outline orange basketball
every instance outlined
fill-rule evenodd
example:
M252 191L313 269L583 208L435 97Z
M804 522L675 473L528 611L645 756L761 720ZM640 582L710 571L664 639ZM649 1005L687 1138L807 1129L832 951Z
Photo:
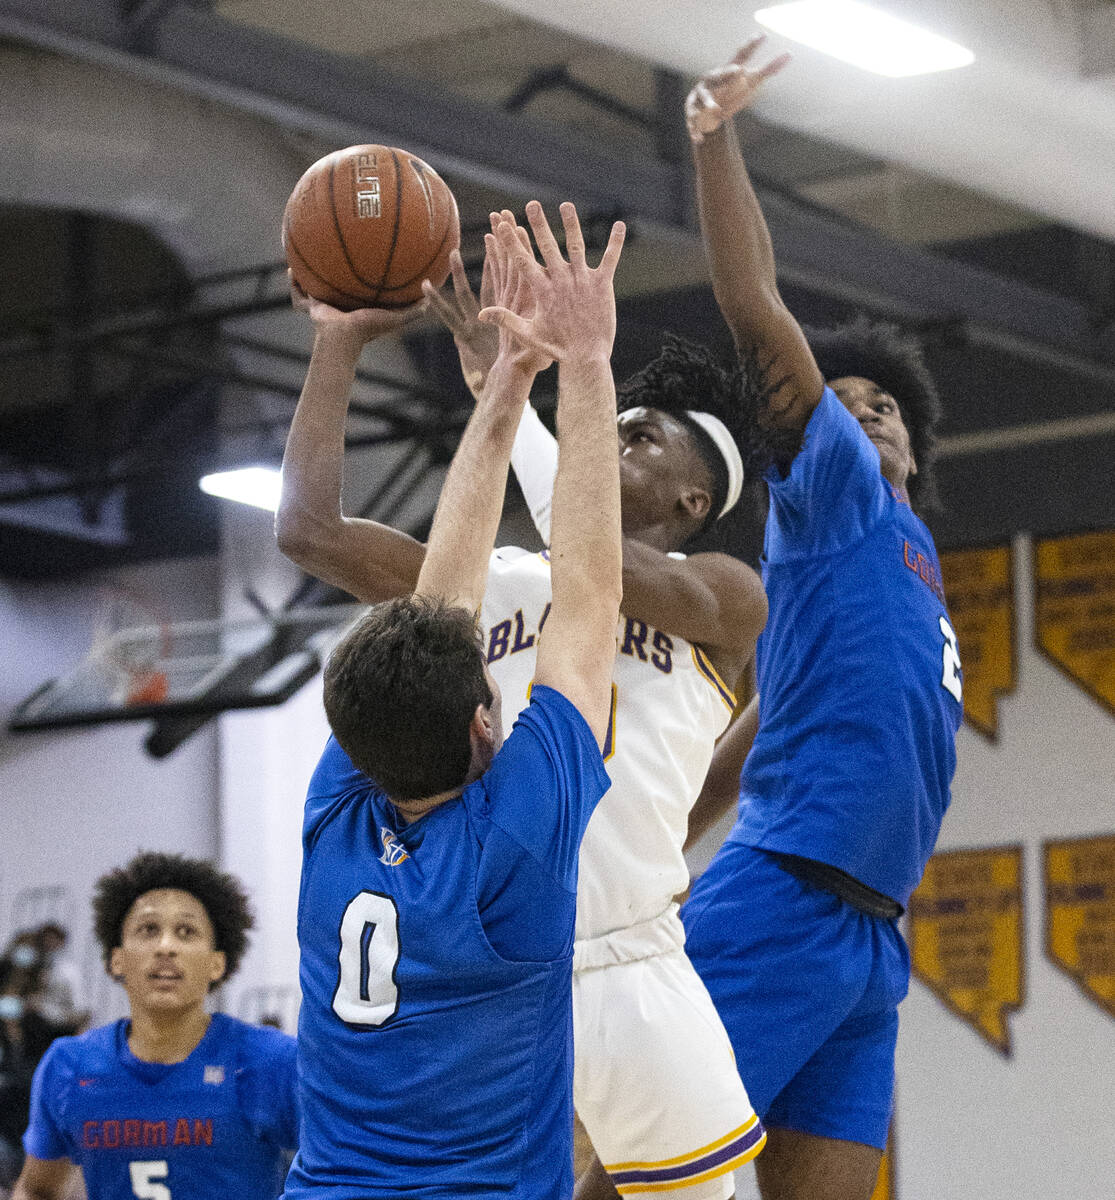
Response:
M448 256L460 241L457 204L447 185L429 165L407 151L376 145L358 145L334 152L317 161L302 175L285 206L281 240L295 279L307 294L347 311L363 307L401 308L421 298L421 282L427 278L440 287L449 274Z

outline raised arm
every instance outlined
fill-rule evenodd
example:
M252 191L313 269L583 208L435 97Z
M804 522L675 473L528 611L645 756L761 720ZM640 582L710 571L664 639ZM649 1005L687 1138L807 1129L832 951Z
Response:
M314 323L314 342L310 365L287 440L283 463L283 487L275 525L278 544L284 554L309 573L371 604L413 591L425 553L425 547L407 534L374 521L344 517L341 506L345 421L359 357L366 342L400 327L420 309L342 312L308 296L292 282L292 300L296 308L307 313Z
M478 299L471 289L459 252L455 251L450 255L451 287L439 292L426 280L423 290L432 311L452 334L458 353L464 380L475 398L479 398L499 348L499 334L496 325L478 320L480 310L493 304L491 272L486 258ZM511 463L537 531L545 544L549 545L553 486L557 463L557 441L542 423L532 406L527 405L524 409L512 448ZM490 214L493 233L499 220L515 223L510 210Z
M509 329L499 330L499 350L461 440L443 486L416 589L419 594L434 595L474 612L479 608L485 588L489 561L502 510L511 445L536 372L547 363L538 352L515 338ZM486 270L491 274L493 298L504 310L529 318L534 308L533 294L520 260L527 236L509 222L499 221L496 234L486 234Z
M531 202L526 212L544 261L544 268L520 250L515 253L529 276L536 309L530 321L504 309L485 309L481 319L493 319L558 363L558 434L560 457L553 501L551 549L553 604L539 640L535 681L557 689L577 707L601 744L606 733L621 590L621 552L618 457L615 424L615 393L609 360L615 331L614 274L625 232L622 222L615 225L598 269L587 267L584 240L573 204L560 206L569 261L564 260L539 204ZM508 239L503 224L499 236Z
M733 118L751 104L763 82L785 66L789 56L783 55L757 69L749 65L763 38L752 38L727 65L714 69L700 79L686 99L686 119L692 145L700 218L716 299L742 355L754 355L764 368L768 384L773 384L760 417L769 426L802 431L821 398L824 382L798 324L783 302L777 288L774 256L768 229L745 166Z

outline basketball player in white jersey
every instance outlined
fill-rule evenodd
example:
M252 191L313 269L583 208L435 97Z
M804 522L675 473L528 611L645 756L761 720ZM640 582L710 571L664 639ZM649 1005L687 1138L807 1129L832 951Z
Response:
M620 388L618 421L623 531L623 609L617 632L612 723L604 754L613 784L590 821L581 850L574 963L575 1105L598 1157L577 1185L577 1200L682 1189L686 1200L723 1200L733 1193L732 1170L757 1155L766 1138L739 1078L725 1032L702 984L683 953L684 936L673 897L689 883L682 852L688 815L734 703L731 687L750 657L766 616L765 595L755 572L729 555L676 553L693 535L715 523L739 498L744 464L731 431L741 384L694 347L671 339L660 358ZM344 422L357 360L365 342L400 325L408 315L374 310L341 313L295 292L294 302L316 326L312 361L287 443L277 533L282 551L305 569L371 604L413 589L424 554L423 544L383 524L343 517L340 504ZM481 614L491 670L503 693L507 724L526 702L538 637L551 600L548 554L507 549L494 552ZM455 335L469 387L480 389L486 370L484 334L459 256L453 256L454 297L427 296ZM513 462L544 540L556 457L552 438L528 406Z

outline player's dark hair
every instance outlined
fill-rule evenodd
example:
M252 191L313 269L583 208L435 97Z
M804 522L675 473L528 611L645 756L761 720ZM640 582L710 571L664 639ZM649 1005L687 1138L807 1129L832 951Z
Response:
M723 365L709 349L673 334L666 334L660 354L617 386L617 411L643 406L667 413L686 427L702 461L708 469L712 486L710 510L703 524L691 537L697 538L716 525L727 495L728 471L723 456L707 432L687 414L689 410L709 412L724 424L740 450L746 478L751 478L761 472L770 458L766 448L756 443L747 416L749 406L741 403L741 393L753 388L758 377L755 373Z
M865 378L882 388L894 398L908 432L917 470L906 482L912 508L922 513L940 508L933 467L937 449L936 426L941 416L941 406L937 391L924 359L922 346L916 338L892 324L872 321L862 314L847 324L831 329L805 329L804 333L825 381L851 376Z
M137 854L130 862L103 875L95 884L93 899L94 933L101 946L103 960L107 969L112 950L121 945L124 924L127 914L140 897L154 890L172 889L189 893L203 906L213 927L215 949L223 952L226 959L225 980L236 973L248 944L247 932L254 924L247 896L237 877L221 871L208 862L175 854L148 851ZM211 990L224 980L210 984Z
M431 597L407 596L374 606L333 650L324 672L324 707L334 735L355 766L375 782L390 798L402 801L427 798L462 785L471 760L469 726L478 704L492 705L493 695L484 672L484 653L476 618L465 610Z

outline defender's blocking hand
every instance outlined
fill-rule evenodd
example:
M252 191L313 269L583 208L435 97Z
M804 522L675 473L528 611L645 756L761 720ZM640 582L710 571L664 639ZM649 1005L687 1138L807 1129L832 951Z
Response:
M561 362L577 358L610 357L615 330L615 305L613 281L625 234L624 222L615 222L598 268L588 268L583 235L574 205L566 201L560 208L569 260L565 260L538 201L529 202L526 213L543 261L540 265L524 244L523 232L506 220L501 220L493 236L500 248L500 260L519 276L521 285L509 304L497 304L481 310L479 320L496 324L546 357ZM533 312L524 308L532 302Z
M451 289L438 290L427 280L422 285L423 293L433 312L453 335L465 381L475 398L479 396L499 349L498 331L476 320L481 308L492 303L492 292L489 263L486 256L481 283L479 301L471 289L459 250L454 249L450 256Z
M750 106L763 83L786 66L791 57L787 52L779 55L761 67L753 68L748 65L754 54L765 39L764 35L757 34L741 47L729 63L713 69L701 76L688 95L685 106L686 123L691 141L699 145L706 135L713 132L739 112Z

